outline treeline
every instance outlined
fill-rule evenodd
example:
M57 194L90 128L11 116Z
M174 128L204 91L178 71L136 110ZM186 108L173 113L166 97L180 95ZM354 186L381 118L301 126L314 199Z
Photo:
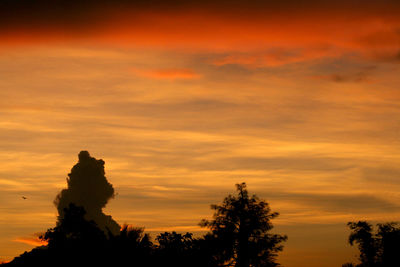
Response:
M200 225L209 229L208 233L200 237L194 237L192 233L181 234L174 232L167 232L159 234L153 242L149 235L145 233L143 229L124 226L117 235L109 231L105 232L97 226L95 222L85 220L85 208L71 204L65 209L63 218L59 220L57 226L48 230L40 238L48 242L46 246L38 247L17 257L6 266L144 266L161 266L192 267L235 266L239 267L260 266L280 266L276 261L277 253L283 249L282 242L288 238L283 235L269 233L273 227L271 220L279 214L271 211L268 204L254 196L249 196L245 183L236 184L237 195L230 195L224 199L221 205L211 205L215 212L212 220L202 220Z
M117 266L158 267L166 266L181 267L271 267L278 266L277 255L283 248L282 244L288 236L270 233L273 227L271 220L279 215L271 211L268 204L254 195L250 196L244 183L236 185L236 194L227 196L220 205L211 205L214 211L213 220L201 220L200 225L209 231L202 236L196 237L191 233L164 232L158 235L153 239L140 228L125 226L121 227L109 215L105 215L102 210L110 199L114 196L114 188L105 178L104 161L95 159L86 151L81 151L78 156L79 160L68 175L67 182L68 188L62 190L57 196L55 202L59 214L55 228L48 229L40 238L48 244L38 247L15 258L5 266ZM400 227L395 223L378 224L376 231L368 222L361 221L347 223L350 229L349 244L359 246L359 264L347 263L342 267L400 267Z

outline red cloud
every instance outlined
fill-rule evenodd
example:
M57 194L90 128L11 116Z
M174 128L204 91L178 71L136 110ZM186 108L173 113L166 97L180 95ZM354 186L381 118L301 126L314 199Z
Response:
M132 69L132 70L136 75L148 78L166 80L180 80L182 79L187 80L200 78L200 75L189 69L181 69L177 68L179 69L164 69L150 70L146 70Z
M325 3L320 5L308 5L300 7L289 4L262 4L254 6L243 3L228 9L218 5L214 8L205 5L200 8L190 5L177 8L153 8L147 5L134 7L128 4L123 8L98 6L90 8L86 16L73 17L82 13L56 9L62 15L50 14L50 8L36 13L26 10L28 21L21 15L21 22L8 15L0 29L1 45L27 45L48 43L65 45L71 43L179 50L181 52L203 52L210 53L221 52L228 55L213 62L217 65L232 64L242 64L250 66L275 66L332 56L338 56L346 54L355 54L368 59L391 58L398 59L400 48L400 16L400 5L394 2L386 3L371 3L361 6L352 1L339 1L338 4ZM179 70L143 72L143 76L162 79L188 79L195 78L196 74ZM41 12L45 13L42 18L34 17Z
M42 240L37 237L20 237L13 240L13 241L22 243L34 246L40 246L47 245L47 242Z

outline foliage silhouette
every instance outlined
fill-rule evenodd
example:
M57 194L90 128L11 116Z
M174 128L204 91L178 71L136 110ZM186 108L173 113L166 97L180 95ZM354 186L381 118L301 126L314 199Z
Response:
M157 244L156 251L157 265L161 266L167 264L167 266L198 266L200 258L197 256L198 244L191 233L181 234L174 232L167 232L159 234L156 238Z
M281 242L285 241L288 237L281 235L267 233L274 227L270 221L279 215L275 212L271 212L268 203L260 200L254 195L249 197L246 187L246 183L236 185L238 195L234 196L230 195L224 199L222 205L212 205L211 208L215 210L214 219L210 221L204 220L200 223L201 226L210 228L209 239L213 241L219 251L217 261L221 264L228 266L244 267L247 266L278 266L276 259L277 253L283 249Z
M341 265L344 266L371 267L396 267L400 266L400 227L397 226L397 223L391 223L377 224L377 231L374 233L372 225L365 221L359 221L357 222L349 222L348 225L352 231L349 237L349 243L352 245L357 242L360 254L359 259L361 263L357 265L348 264Z
M94 221L86 221L85 216L86 210L82 207L78 207L71 203L70 203L68 208L64 208L64 216L56 227L49 230L40 238L48 242L49 249L71 248L76 248L76 246L87 246L85 245L95 246L98 244L104 243L106 239L104 232L99 229Z
M128 225L124 225L121 230L119 235L111 235L108 244L108 255L113 255L112 264L114 266L125 266L127 262L132 266L154 266L153 262L154 260L154 246L149 235L144 233L144 228L136 228Z
M19 266L35 266L39 264L42 266L66 266L78 263L83 265L92 264L99 264L104 260L103 256L103 252L107 250L107 238L105 234L93 221L89 221L85 219L85 211L83 207L78 207L71 203L69 207L64 209L64 217L61 219L56 227L48 229L46 233L39 237L43 240L47 241L48 245L33 250L29 253L25 253L19 257L15 259L9 264Z

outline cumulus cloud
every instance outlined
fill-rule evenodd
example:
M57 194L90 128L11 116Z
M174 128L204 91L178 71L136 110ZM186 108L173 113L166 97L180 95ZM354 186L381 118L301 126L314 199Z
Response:
M69 178L67 178L68 188L61 191L57 196L54 202L57 207L59 215L59 222L64 216L64 208L67 208L71 202L77 206L81 206L86 210L86 219L95 221L98 226L106 232L109 230L115 234L119 232L120 226L109 215L105 215L102 210L110 199L114 197L114 188L107 180L105 176L104 166L105 162L100 159L98 160L90 156L90 154L86 151L81 151L79 154L79 161L72 169L70 174L68 174Z

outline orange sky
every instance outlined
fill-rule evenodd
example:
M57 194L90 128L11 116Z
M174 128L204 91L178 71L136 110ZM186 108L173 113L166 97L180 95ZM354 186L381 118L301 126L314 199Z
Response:
M343 263L356 260L356 251L347 245L346 221L355 220L392 221L400 219L399 205L400 171L399 167L400 33L399 4L393 1L340 1L334 5L323 1L310 1L300 5L295 1L282 1L276 5L266 1L202 3L173 1L168 5L162 2L129 4L125 1L83 1L79 4L56 2L23 0L20 5L5 0L0 11L0 261L9 259L36 245L36 234L55 225L56 210L52 203L57 193L66 186L65 177L75 163L79 150L89 150L93 157L105 159L106 174L118 194L105 210L119 222L142 226L152 232L167 230L199 231L198 222L213 215L208 205L220 202L227 194L233 192L235 183L246 181L250 190L270 203L272 210L282 214L275 220L276 230L290 237L279 260L284 266L339 266Z

